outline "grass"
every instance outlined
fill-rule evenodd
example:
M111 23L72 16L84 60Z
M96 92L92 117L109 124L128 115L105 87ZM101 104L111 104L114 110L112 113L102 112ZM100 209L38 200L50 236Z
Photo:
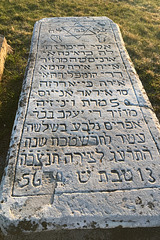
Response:
M159 27L160 23L160 5L159 0L33 0L0 0L0 34L3 34L13 49L13 54L9 55L6 61L5 69L2 81L0 84L0 158L3 159L1 166L3 170L5 156L9 141L20 92L28 57L32 32L35 21L47 17L74 16L106 16L110 18L115 22L119 24L127 49L144 86L158 118L160 119L160 35L160 31Z

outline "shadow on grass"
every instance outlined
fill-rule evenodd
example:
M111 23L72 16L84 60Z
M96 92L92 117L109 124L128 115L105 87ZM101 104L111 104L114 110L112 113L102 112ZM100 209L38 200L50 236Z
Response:
M13 235L10 237L5 238L2 240L45 240L43 239L52 240L103 240L159 240L160 238L160 228L131 228L133 229L126 228L116 227L118 228L110 229L94 229L90 230L85 229L79 230L65 230L53 231L37 233L33 233L27 236L16 234L18 235Z

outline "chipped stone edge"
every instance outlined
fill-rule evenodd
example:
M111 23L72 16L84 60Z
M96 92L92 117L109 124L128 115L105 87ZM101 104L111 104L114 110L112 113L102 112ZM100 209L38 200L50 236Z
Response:
M39 29L40 23L36 22L34 27L33 34L31 42L31 46L30 51L28 62L25 73L21 92L18 105L18 109L16 115L12 131L9 148L6 161L6 167L4 170L4 174L1 181L0 192L0 227L3 233L6 234L7 232L6 228L10 225L11 221L14 221L12 214L11 214L9 209L9 205L15 201L15 197L11 197L12 193L13 181L14 183L15 170L18 154L19 145L25 119L25 116L27 112L28 103L31 87L32 80L34 69L37 49L37 45L39 34ZM7 204L3 204L6 202L7 200Z

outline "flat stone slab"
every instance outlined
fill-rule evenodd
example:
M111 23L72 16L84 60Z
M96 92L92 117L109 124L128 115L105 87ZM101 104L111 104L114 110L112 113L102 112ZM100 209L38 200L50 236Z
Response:
M1 209L0 224L2 232L10 235L23 233L42 232L61 230L92 229L98 228L103 229L119 227L153 227L160 226L160 142L159 123L124 46L119 27L109 19L105 17L71 17L69 18L54 18L42 19L35 24L29 60L13 131L8 157L8 165L1 186Z

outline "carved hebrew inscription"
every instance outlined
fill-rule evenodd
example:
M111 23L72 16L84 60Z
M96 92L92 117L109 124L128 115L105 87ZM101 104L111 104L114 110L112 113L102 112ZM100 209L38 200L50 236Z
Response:
M159 175L154 166L159 153L151 132L144 117L143 110L144 105L140 107L135 91L131 76L127 69L122 51L124 51L118 31L110 20L106 20L82 18L71 18L67 20L62 18L61 20L50 20L39 23L39 37L33 75L30 92L21 139L15 172L15 179L13 189L13 196L52 194L55 188L57 193L88 192L97 192L147 188L159 186Z

